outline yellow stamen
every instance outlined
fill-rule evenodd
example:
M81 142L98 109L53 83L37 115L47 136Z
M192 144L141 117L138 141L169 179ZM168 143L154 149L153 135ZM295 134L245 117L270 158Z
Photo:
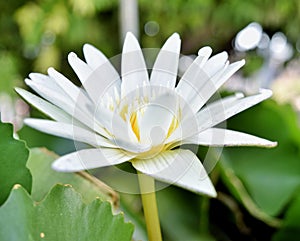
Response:
M133 112L130 117L130 121L132 129L136 136L139 142L140 140L140 133L137 117L137 112Z
M171 123L168 131L166 139L167 138L168 138L178 126L179 124L179 122L176 116L174 116Z
M123 107L120 112L120 115L123 120L126 120L126 115L128 112L128 105L127 105L123 106Z

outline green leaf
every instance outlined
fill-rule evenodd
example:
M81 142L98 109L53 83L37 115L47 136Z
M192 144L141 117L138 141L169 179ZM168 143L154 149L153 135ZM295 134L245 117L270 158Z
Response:
M130 241L133 231L133 225L129 223L124 223L124 219L123 214L112 215L111 207L108 202L103 202L98 199L87 205L83 203L80 194L74 191L74 189L66 185L57 185L51 191L45 200L35 205L26 191L21 186L16 186L12 191L10 196L5 204L0 209L0 240L21 241L35 241L39 240L52 241L63 241L70 240L74 241L78 240L85 241L85 240L94 241L102 240L109 241Z
M296 113L288 106L280 106L271 100L240 114L228 122L228 128L237 130L260 136L271 140L278 141L278 146L272 149L256 148L252 147L242 148L225 148L223 152L224 156L221 162L223 168L228 168L232 170L234 174L242 183L259 208L268 215L274 216L278 215L283 208L289 201L293 194L300 184L300 164L299 160L300 146L300 131L298 127ZM227 180L227 184L233 180ZM240 192L237 188L235 191ZM240 193L241 197L244 194Z
M85 172L71 173L63 173L54 171L51 167L51 163L59 157L55 153L51 152L44 148L35 148L30 150L30 156L27 165L31 172L33 177L33 181L32 194L33 200L37 201L41 201L52 187L57 183L68 184L72 185L76 191L82 194L83 199L86 203L90 202L99 196L102 200L107 200L111 202L116 206L118 202L118 195L108 186L92 176Z
M12 187L17 183L22 185L29 192L31 191L32 179L31 175L29 171L26 167L26 162L28 158L28 154L29 152L24 142L16 140L12 137L13 133L13 126L10 124L5 124L0 122L0 131L1 135L0 142L0 191L0 205L4 203L8 196Z

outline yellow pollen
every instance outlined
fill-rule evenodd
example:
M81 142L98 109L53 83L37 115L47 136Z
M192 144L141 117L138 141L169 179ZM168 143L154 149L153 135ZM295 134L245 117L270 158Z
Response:
M126 115L128 112L128 105L127 105L123 106L123 107L120 112L120 115L123 120L126 120Z
M138 140L139 142L140 140L140 132L137 119L137 113L135 112L133 112L130 117L130 121L132 129L136 136Z
M168 138L178 126L179 124L179 123L178 119L174 116L171 123L168 131L166 139L167 138Z

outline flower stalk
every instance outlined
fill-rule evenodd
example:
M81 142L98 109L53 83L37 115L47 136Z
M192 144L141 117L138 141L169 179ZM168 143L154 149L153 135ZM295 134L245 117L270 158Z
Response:
M144 214L148 236L148 240L151 241L162 241L162 237L161 232L156 199L155 186L155 179L147 175L141 174L143 173L138 173L138 177L141 194L141 197L143 206Z

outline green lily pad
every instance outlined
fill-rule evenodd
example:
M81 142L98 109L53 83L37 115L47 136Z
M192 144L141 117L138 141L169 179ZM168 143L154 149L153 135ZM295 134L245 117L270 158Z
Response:
M223 152L224 157L221 161L221 166L229 168L233 170L235 176L239 178L259 208L268 215L275 216L280 213L290 200L295 191L300 185L300 132L297 121L297 116L290 106L280 106L272 101L268 101L242 113L228 121L228 128L260 136L278 142L278 146L272 149L268 149L251 147L225 148Z
M1 135L0 142L0 191L0 205L4 203L8 196L12 187L16 184L21 184L29 192L31 191L32 179L30 172L26 167L26 162L28 158L29 152L24 142L17 140L13 138L13 126L10 124L0 123L0 131Z
M21 241L35 241L39 240L60 241L72 240L73 241L82 240L97 241L101 240L110 241L130 241L133 233L133 226L130 222L125 224L123 214L113 215L111 209L110 203L102 201L98 199L87 205L83 203L80 194L74 191L74 189L66 185L56 185L50 192L44 200L36 205L25 190L20 186L15 186L5 204L0 209L0 240Z
M82 196L84 201L88 203L98 197L102 200L109 201L117 206L119 198L117 193L113 191L110 187L86 172L70 173L66 173L58 172L54 171L51 167L51 163L59 157L54 153L49 151L45 148L34 148L30 150L30 154L27 165L31 172L33 177L33 183L31 197L36 201L41 201L46 195L52 187L58 183L69 184L73 186L75 190L79 192Z

